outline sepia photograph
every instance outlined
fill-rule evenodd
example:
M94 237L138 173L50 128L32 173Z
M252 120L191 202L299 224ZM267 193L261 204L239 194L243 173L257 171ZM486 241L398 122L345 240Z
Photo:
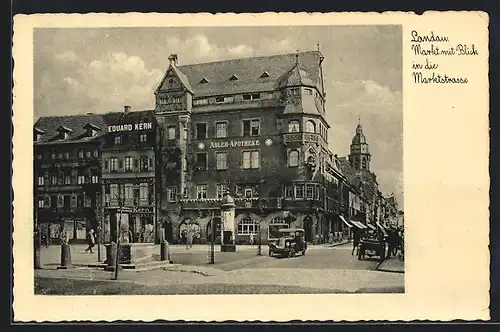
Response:
M404 227L402 79L402 25L331 26L257 27L118 28L38 28L34 30L34 124L33 129L35 293L44 295L179 294L404 293Z
M113 13L16 15L13 27L13 245L13 311L17 322L105 322L128 321L245 322L338 321L489 320L490 314L488 75L488 15L481 12L428 12L421 14L388 12L384 13L311 13L213 14Z

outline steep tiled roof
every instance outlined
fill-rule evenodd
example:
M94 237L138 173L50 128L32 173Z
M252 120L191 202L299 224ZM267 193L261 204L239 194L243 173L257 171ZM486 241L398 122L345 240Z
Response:
M180 66L177 67L186 77L194 92L195 97L230 94L237 94L245 92L254 92L271 91L277 89L282 80L291 77L294 81L296 77L292 70L296 67L296 53L290 54L239 59ZM297 75L306 82L311 83L312 86L319 86L319 66L321 53L316 51L297 53L299 59L300 69L297 67ZM229 80L234 74L238 79L236 80ZM209 82L205 83L201 82L204 77ZM267 71L268 77L262 74Z
M106 125L101 115L93 114L91 115L76 115L60 116L40 117L34 125L35 128L44 132L41 138L36 144L56 144L64 142L58 139L59 132L57 128L62 127L72 130L68 133L68 137L63 141L69 143L84 142L97 139L105 133ZM93 137L86 137L87 130L84 128L88 123L102 130L97 131L97 135Z

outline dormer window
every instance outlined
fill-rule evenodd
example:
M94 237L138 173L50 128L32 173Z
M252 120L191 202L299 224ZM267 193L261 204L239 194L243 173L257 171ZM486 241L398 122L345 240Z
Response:
M59 139L63 140L68 138L70 133L74 132L69 128L62 126L60 126L56 129L59 133Z
M100 131L100 128L90 123L87 123L84 127L85 130L86 128L86 137L94 137L96 136L98 131Z
M268 78L270 76L268 72L266 71L264 71L260 77L261 78Z
M34 141L40 141L44 134L44 131L40 129L36 128L34 128Z
M208 79L207 79L204 77L203 77L200 82L200 84L202 84L209 83Z
M253 100L260 99L260 93L254 93L252 94L244 94L243 96L243 100Z
M239 79L238 78L237 76L233 74L229 79L230 81L234 81Z

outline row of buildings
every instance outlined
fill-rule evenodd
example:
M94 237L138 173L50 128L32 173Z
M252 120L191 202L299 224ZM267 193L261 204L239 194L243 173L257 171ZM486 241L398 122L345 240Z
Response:
M323 85L322 65L324 58L320 51L307 52L179 66L176 54L169 57L170 64L154 95L155 110L133 110L128 106L117 113L40 117L34 125L34 203L36 223L50 238L57 239L64 233L73 241L84 240L88 228L99 230L104 243L116 237L117 221L110 216L119 206L127 209L120 220L131 242L157 242L164 238L173 243L183 241L187 224L192 223L196 231L195 241L203 243L211 238L211 218L219 213L220 201L226 191L234 197L236 205L237 243L245 243L260 230L263 242L275 238L277 229L284 227L303 227L310 242L317 233L327 238L330 232L347 234L352 227L379 227L399 214L394 195L387 197L380 192L375 174L370 169L370 151L360 123L357 127L347 157L338 157L328 149L329 125L326 118L326 97Z

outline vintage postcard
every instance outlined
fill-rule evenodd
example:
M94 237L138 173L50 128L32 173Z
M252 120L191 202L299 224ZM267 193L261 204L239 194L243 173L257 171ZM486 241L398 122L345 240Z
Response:
M14 192L14 320L39 322L123 320L254 321L318 320L323 321L489 319L489 252L488 15L481 12L429 12L422 15L395 13L146 14L20 15L14 18L13 188Z

